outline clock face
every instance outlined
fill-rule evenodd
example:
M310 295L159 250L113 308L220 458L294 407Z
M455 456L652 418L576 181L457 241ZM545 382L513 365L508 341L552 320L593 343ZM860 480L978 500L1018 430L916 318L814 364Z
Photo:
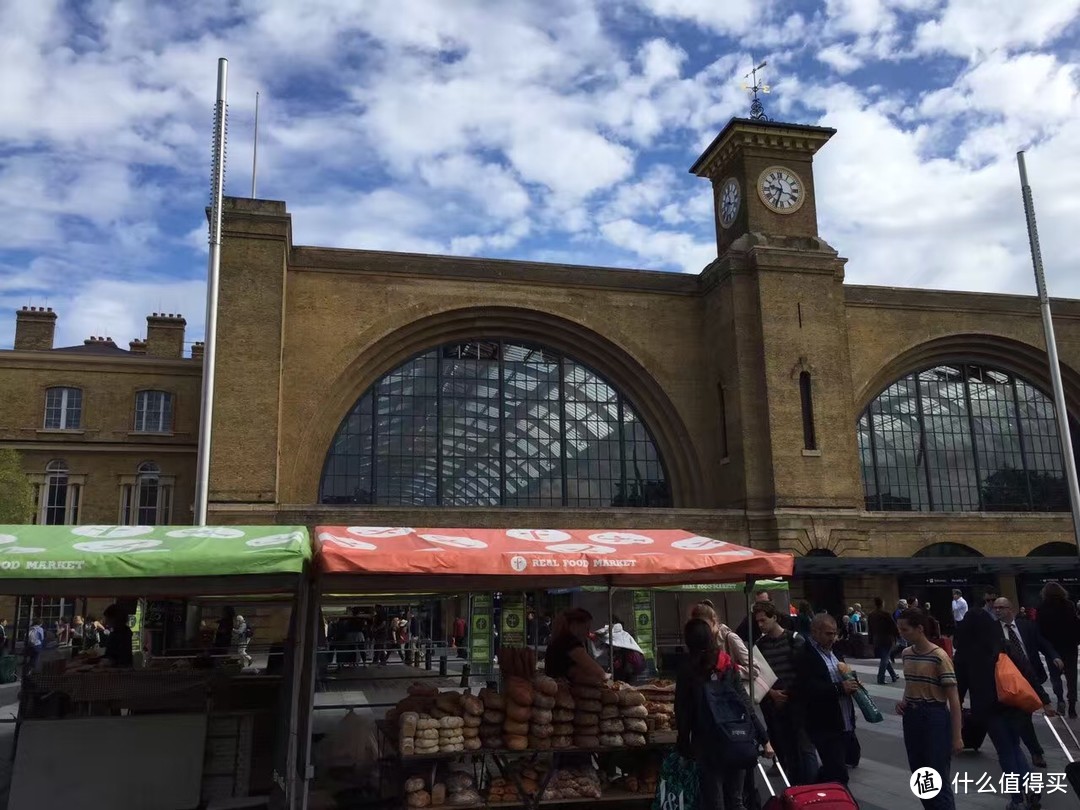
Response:
M723 228L729 228L734 222L739 210L741 199L739 184L735 178L729 178L722 184L719 196L719 207L720 223Z
M765 205L776 212L786 214L796 212L802 205L805 198L805 188L800 178L791 170L781 166L773 166L764 170L761 174L758 181L758 193Z

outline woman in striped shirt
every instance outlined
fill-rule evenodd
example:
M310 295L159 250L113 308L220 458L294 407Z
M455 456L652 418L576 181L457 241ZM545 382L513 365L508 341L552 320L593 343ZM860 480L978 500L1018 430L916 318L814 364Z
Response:
M922 798L922 805L929 810L954 810L955 802L951 787L951 757L963 749L961 730L961 710L952 660L945 651L927 638L928 617L919 609L906 609L900 615L897 622L900 635L910 645L903 651L903 670L905 681L904 698L897 704L896 711L903 716L903 731L909 766L914 774L929 767L938 772L940 791L931 798ZM920 777L920 784L928 785L928 781Z

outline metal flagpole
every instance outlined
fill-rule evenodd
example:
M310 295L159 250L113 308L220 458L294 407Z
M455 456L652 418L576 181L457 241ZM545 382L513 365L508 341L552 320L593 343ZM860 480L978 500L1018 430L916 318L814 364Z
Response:
M251 196L252 200L256 198L256 182L257 160L258 125L259 103L259 92L256 93L254 127L253 152L252 173Z
M1077 550L1080 556L1080 491L1063 386L1049 298L1046 286L1032 195L1027 176L1024 151L1019 151L1017 155L1030 247L1048 354L1058 427L1069 492Z
M208 490L216 357L216 335L221 247L222 204L225 169L227 129L227 59L221 57L218 62L217 93L214 116L213 160L211 180L211 200L209 230L209 251L201 407L197 465L195 520L196 525L206 525L208 505Z

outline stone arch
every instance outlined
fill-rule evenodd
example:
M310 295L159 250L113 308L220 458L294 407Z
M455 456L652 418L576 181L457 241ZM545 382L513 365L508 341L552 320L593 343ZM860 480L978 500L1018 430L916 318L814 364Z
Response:
M1046 352L1041 348L1010 338L997 335L970 333L963 333L941 337L915 345L898 354L882 366L856 394L856 422L876 397L894 382L909 374L934 366L955 363L967 363L986 366L1015 374L1041 390L1052 399L1049 366ZM1062 363L1061 367L1067 408L1073 419L1080 419L1080 372Z
M708 506L709 485L698 461L690 434L664 390L645 367L620 346L586 326L555 315L529 309L484 306L452 310L425 317L386 334L361 351L326 388L316 415L309 421L293 460L292 478L306 501L315 504L326 453L344 415L379 378L418 354L448 342L485 337L527 341L560 351L594 370L625 395L647 427L665 465L675 508Z
M924 558L938 558L942 557L961 558L984 557L982 553L968 545L951 542L932 543L917 550L912 556Z
M1077 555L1077 548L1075 544L1061 541L1054 541L1045 543L1036 547L1027 553L1027 557L1072 557Z

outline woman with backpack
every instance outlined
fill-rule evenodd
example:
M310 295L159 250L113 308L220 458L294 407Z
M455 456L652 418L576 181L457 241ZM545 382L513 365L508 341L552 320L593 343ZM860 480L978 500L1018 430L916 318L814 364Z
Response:
M676 681L675 715L678 732L677 746L679 753L697 764L700 780L698 810L745 810L744 787L747 771L752 769L762 748L765 756L773 756L765 729L755 712L732 657L718 648L713 628L703 619L691 619L685 626L684 637L688 658Z

